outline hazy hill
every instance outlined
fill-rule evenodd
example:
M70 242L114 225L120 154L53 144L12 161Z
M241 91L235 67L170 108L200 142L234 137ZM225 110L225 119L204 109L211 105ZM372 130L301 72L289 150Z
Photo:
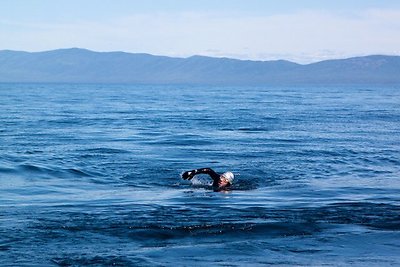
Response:
M303 65L283 60L273 61L255 61L197 56L186 58L179 58L119 52L95 52L83 49L73 48L34 53L6 50L0 51L0 82L58 82L89 83L138 83L161 84L204 84L227 85L316 84L400 84L400 56L369 56L346 59L322 61L317 63Z

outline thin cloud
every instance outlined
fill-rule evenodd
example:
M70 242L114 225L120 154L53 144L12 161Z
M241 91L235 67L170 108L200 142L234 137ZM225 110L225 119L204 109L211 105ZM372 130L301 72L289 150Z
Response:
M304 63L332 58L371 54L399 54L400 40L400 10L371 9L351 14L338 14L325 11L303 11L287 14L254 17L250 16L238 16L220 15L216 13L181 13L169 14L165 13L136 15L117 19L97 21L77 21L70 23L47 24L30 22L24 23L9 21L0 21L0 42L4 48L35 51L53 49L63 47L81 47L102 51L122 50L129 52L143 52L162 55L177 56L189 56L197 54L222 57L222 56L261 60L286 59Z

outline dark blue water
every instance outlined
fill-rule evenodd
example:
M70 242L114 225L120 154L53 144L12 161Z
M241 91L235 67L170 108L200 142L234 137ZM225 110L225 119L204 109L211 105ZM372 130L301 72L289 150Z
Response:
M100 85L0 84L0 266L182 266L261 266L265 265L330 266L400 266L400 88L338 87L239 88L219 87ZM207 177L196 178L192 183L179 179L183 171L202 167L211 167L220 172L231 171L237 175L231 191L215 192L209 189Z

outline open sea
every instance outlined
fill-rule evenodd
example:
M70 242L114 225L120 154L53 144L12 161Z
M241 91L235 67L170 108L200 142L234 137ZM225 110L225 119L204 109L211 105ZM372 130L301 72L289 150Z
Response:
M0 266L324 266L400 266L400 87L339 86L335 87L241 87L51 84L0 84ZM235 174L235 183L229 191L215 192L210 188L208 176L200 176L189 182L179 178L183 171L209 166L218 172L231 171Z

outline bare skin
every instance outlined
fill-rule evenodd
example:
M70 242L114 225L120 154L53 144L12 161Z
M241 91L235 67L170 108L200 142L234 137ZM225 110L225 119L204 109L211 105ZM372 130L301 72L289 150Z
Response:
M230 186L231 184L229 180L221 174L217 173L213 170L210 168L203 168L201 169L196 169L189 171L187 171L182 174L182 178L185 180L191 180L195 175L200 174L205 174L209 175L212 179L213 180L213 184L212 185L214 189L219 190Z

